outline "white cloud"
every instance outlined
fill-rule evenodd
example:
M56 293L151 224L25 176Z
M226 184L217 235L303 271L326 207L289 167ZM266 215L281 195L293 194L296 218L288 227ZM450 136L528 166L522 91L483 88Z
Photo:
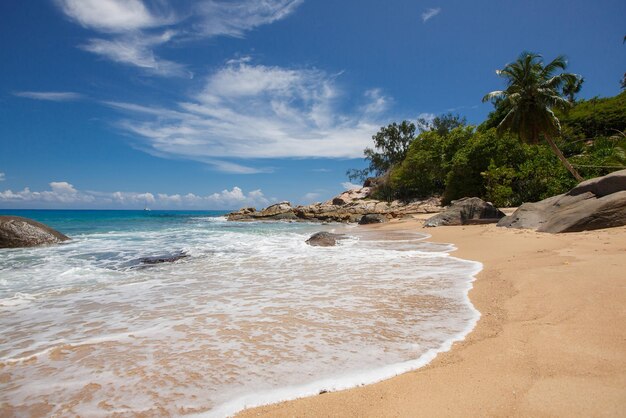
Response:
M25 91L20 92L14 92L13 94L19 97L37 100L54 101L60 102L69 101L74 101L82 99L83 97L81 94L73 92L43 92Z
M14 192L10 189L0 193L0 202L33 202L56 203L91 203L95 201L95 197L88 194L80 193L70 184L66 182L51 182L50 185L51 190L42 191L40 192L32 191L27 187L20 191Z
M0 172L0 181L4 181L6 177L5 178L5 174L4 172Z
M340 185L346 190L351 190L360 189L364 186L357 184L352 183L350 182L344 182Z
M112 40L100 39L91 39L79 47L85 50L102 56L118 63L132 65L143 69L150 73L163 76L179 76L192 78L193 74L187 70L184 65L157 57L153 51L153 47L167 42L174 36L173 32L167 31L158 36L137 36L137 35L117 37Z
M225 65L209 76L204 89L189 100L178 104L174 109L143 106L129 103L105 103L129 114L118 124L121 128L145 140L145 146L156 155L197 160L216 165L223 158L240 158L244 159L320 157L333 158L360 158L363 150L370 143L372 134L381 126L382 112L387 101L379 90L372 90L365 95L363 103L356 106L353 111L339 112L341 92L336 83L336 77L315 69L295 69L257 65L239 60Z
M269 24L282 19L294 12L304 0L260 0L216 1L210 0L199 3L197 9L201 22L198 26L203 36L215 36L222 35L236 37L242 37L245 32L262 25Z
M423 12L421 16L422 20L424 23L436 16L441 12L441 8L430 8Z
M390 99L382 94L381 89L372 89L365 92L364 96L368 99L368 103L364 109L365 113L370 114L378 114L383 112L387 110L389 106Z
M175 38L188 41L217 36L243 37L246 32L262 25L269 24L282 19L293 13L304 0L243 0L227 1L207 0L195 2L191 8L177 13L172 12L174 6L181 8L181 2L168 2L164 0L150 3L153 7L149 9L142 0L56 0L57 6L71 19L86 28L111 35L109 39L94 38L78 46L83 49L118 63L134 66L155 75L166 76L190 76L185 65L161 58L155 52L155 48L167 45ZM154 31L163 30L163 35L154 36ZM158 6L158 14L154 6Z
M271 201L264 196L261 190L255 190L245 193L238 187L205 196L196 195L192 193L182 194L171 194L159 193L155 195L149 192L117 192L85 191L77 190L73 185L67 182L50 182L50 190L38 191L32 191L27 187L20 191L14 192L10 190L0 191L0 202L7 203L16 203L29 206L93 207L103 207L141 209L146 205L157 208L178 208L221 209L237 209L244 206L251 206L260 207L267 206Z
M157 26L164 24L165 20L154 15L149 11L141 0L57 0L57 4L66 15L84 27L107 32L123 32Z

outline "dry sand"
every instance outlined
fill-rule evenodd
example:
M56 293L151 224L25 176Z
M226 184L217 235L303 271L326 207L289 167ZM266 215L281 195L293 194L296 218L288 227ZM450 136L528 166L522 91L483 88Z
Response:
M241 416L338 417L446 417L500 416L557 417L626 416L626 227L557 235L497 228L494 224L457 227L439 227L426 230L435 242L452 242L458 247L455 256L482 262L484 266L470 293L471 300L482 316L476 327L464 341L455 344L449 352L440 354L429 366L376 384L244 411ZM395 228L424 231L417 219L376 226L381 229Z

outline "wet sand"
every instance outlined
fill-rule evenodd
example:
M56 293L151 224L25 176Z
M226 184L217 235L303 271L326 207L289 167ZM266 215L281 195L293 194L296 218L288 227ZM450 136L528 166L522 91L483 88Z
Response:
M494 225L483 225L422 229L420 219L411 219L373 227L382 231L395 229L425 232L432 235L431 241L454 243L459 249L452 255L481 262L485 265L468 296L482 315L476 327L464 341L454 344L450 351L439 355L426 367L376 384L248 410L239 415L247 417L269 416L310 417L365 417L554 416L626 416L626 227L557 235L499 228Z

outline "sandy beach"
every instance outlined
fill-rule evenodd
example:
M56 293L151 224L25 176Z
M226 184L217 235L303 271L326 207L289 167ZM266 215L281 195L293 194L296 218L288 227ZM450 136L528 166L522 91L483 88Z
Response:
M451 416L626 416L626 227L557 235L499 228L494 225L482 225L423 229L418 218L373 227L382 231L397 229L425 232L432 235L430 241L453 243L458 249L453 256L482 262L484 266L468 296L482 315L476 327L464 341L455 344L449 352L443 353L425 367L373 385L247 410L239 416L314 416L359 417L414 416L436 417Z

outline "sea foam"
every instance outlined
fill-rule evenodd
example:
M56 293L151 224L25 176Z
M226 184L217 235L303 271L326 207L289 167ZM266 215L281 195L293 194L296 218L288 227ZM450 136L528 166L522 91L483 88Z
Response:
M221 416L232 414L242 408L370 383L422 366L470 332L479 316L466 295L481 264L451 257L452 245L424 242L425 235L410 233L372 233L350 228L343 230L352 237L333 248L310 247L303 242L317 228L309 225L227 223L222 220L194 216L184 224L152 229L85 232L66 245L3 252L0 264L3 280L0 284L0 371L9 378L0 382L0 410L62 415L73 414L96 416L139 414ZM128 267L138 258L180 251L190 256L182 260L139 269ZM54 406L41 409L44 402Z

